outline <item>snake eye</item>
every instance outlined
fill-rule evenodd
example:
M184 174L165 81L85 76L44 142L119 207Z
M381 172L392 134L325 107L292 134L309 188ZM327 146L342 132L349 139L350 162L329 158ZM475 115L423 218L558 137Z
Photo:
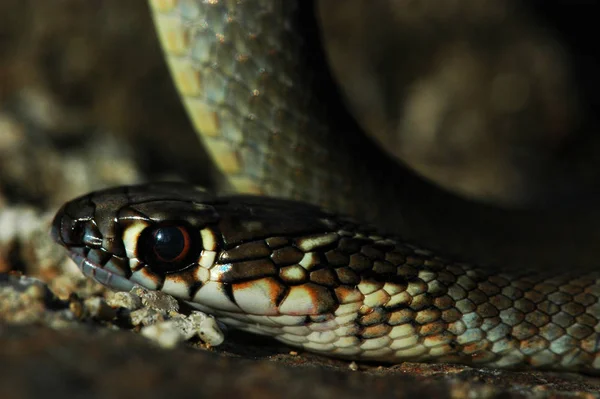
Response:
M155 272L166 273L180 271L197 262L202 248L202 241L198 231L184 224L157 224L149 227L143 230L140 236L137 251L137 257Z

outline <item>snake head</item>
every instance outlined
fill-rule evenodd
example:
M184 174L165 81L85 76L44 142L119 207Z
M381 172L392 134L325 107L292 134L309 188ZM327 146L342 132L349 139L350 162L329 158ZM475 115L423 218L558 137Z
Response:
M160 290L207 312L223 311L244 314L277 315L281 313L320 314L336 305L331 289L339 284L332 270L323 270L323 257L311 250L336 244L341 237L337 234L341 223L316 207L292 201L250 196L217 197L201 189L181 183L158 183L147 185L121 187L96 192L71 200L59 210L53 222L52 235L57 242L65 247L83 274L113 289L128 291L137 284L152 290ZM310 268L315 268L315 274L332 288L311 283ZM303 296L309 299L298 303L294 298ZM285 305L285 297L295 302Z
M65 204L57 213L53 222L51 235L56 242L64 246L85 275L111 288L118 290L129 290L136 284L152 289L158 289L161 283L158 275L164 275L188 268L196 262L202 251L202 240L199 233L203 227L216 221L218 217L214 208L205 204L214 200L214 196L200 188L180 183L157 183L146 185L119 187L95 192L75 199Z

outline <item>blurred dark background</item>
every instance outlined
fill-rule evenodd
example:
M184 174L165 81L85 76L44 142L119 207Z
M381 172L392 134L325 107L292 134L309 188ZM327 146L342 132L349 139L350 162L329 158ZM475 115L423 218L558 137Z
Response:
M598 7L597 1L407 1L352 1L343 4L328 0L305 6L300 18L310 32L315 26L314 12L322 26L323 42L315 44L315 51L325 50L345 102L360 125L392 154L428 179L463 196L506 206L529 206L540 203L580 200L594 194L600 166L597 103L597 42L594 30ZM211 173L170 80L158 45L145 0L122 2L114 0L92 3L83 1L5 0L0 5L0 109L4 116L39 132L37 141L68 150L95 136L117 138L144 176L175 175L210 186ZM24 188L22 176L15 171L15 150L7 143L0 150L0 189L42 202L51 193L34 176L48 177L43 165L26 166L32 188Z

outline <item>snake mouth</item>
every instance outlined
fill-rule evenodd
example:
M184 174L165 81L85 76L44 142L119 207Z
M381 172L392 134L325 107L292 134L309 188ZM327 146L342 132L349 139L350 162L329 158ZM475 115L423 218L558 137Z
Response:
M89 218L84 218L82 222L68 215L66 211L67 205L63 205L56 214L52 224L50 235L54 241L65 248L69 257L73 260L84 275L113 290L129 291L136 285L126 277L125 259L116 259L109 253L99 248L92 248L87 245L91 241L100 242L97 232L91 228L96 226L89 222Z
M102 265L91 261L75 249L71 248L68 248L68 255L73 260L84 275L105 286L111 289L121 291L130 291L136 284L124 277L106 270ZM77 248L82 250L84 248Z

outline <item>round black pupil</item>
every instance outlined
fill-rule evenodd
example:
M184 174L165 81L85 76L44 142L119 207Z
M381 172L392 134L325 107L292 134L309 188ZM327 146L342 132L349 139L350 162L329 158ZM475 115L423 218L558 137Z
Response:
M185 238L181 230L176 227L161 227L156 230L154 234L154 251L157 256L163 260L167 261L172 260L181 255L185 247Z

